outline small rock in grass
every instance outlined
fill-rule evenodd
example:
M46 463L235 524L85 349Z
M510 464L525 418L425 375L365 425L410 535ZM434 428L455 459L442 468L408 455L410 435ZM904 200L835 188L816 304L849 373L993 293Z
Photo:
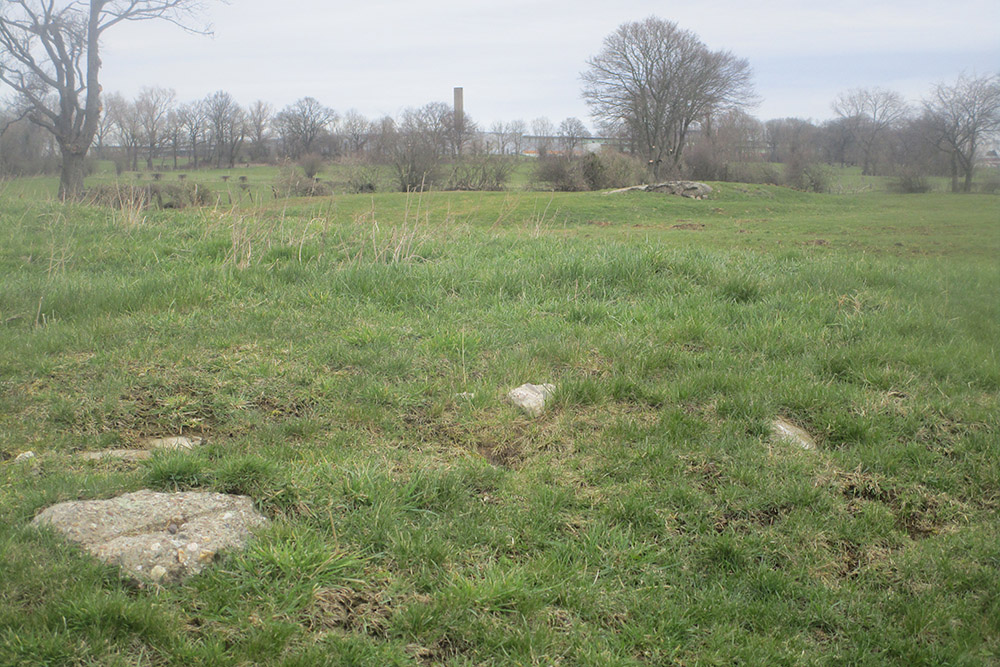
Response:
M13 463L22 463L30 461L35 458L36 458L36 454L32 451L25 451L20 454L14 459Z
M816 444L812 437L804 430L782 417L778 417L772 423L772 437L776 440L783 440L799 446L807 450L812 450L816 449Z
M471 392L462 392L456 394L454 398L467 400L471 401L475 399L475 394Z
M519 407L532 417L538 417L544 410L547 400L552 396L556 389L555 385L546 383L539 385L526 383L510 391L507 396L508 400L515 405Z
M133 577L158 581L177 581L201 571L220 550L242 548L252 531L268 521L254 509L250 497L214 493L160 493L144 490L107 500L65 502L49 507L38 514L31 523L37 526L50 526L104 562L116 564Z

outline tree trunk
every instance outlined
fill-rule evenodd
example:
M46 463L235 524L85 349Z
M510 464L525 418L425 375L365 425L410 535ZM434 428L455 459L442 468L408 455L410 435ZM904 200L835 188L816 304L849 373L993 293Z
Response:
M970 165L969 167L965 169L965 177L963 187L963 193L971 193L972 189L973 179L973 169Z
M953 152L951 159L951 189L952 193L959 193L959 180L957 159Z
M65 201L81 199L84 188L85 162L86 152L75 152L62 148L62 164L59 191L58 195L60 200Z

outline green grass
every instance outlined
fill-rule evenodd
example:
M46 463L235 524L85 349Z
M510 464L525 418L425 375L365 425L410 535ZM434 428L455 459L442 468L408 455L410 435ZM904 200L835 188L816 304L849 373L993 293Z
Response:
M132 215L89 207L63 208L13 182L0 196L0 596L0 664L24 665L820 664L981 665L1000 660L1000 405L1000 299L1000 202L989 196L809 195L773 187L720 185L715 199L698 202L645 194L445 193L355 196ZM208 490L248 494L273 521L248 547L180 586L140 588L27 521L55 501L112 496L141 488ZM145 436L201 434L207 445L138 464L80 461L75 452L132 445ZM532 420L501 401L505 391L527 381L558 384L552 408ZM814 434L817 452L769 442L770 420L781 414ZM8 460L29 448L39 456L28 466Z

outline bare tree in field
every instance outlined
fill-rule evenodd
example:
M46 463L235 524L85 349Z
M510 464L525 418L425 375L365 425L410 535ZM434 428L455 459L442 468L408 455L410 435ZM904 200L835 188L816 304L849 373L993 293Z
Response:
M152 169L155 154L167 139L166 135L168 116L174 105L176 94L174 90L157 87L144 87L135 101L135 107L142 133L143 145L146 151L146 169Z
M936 133L939 145L951 158L952 192L970 192L979 148L986 138L1000 131L1000 74L985 76L967 76L963 74L953 85L938 84L924 104L925 110ZM964 177L963 185L958 184L960 177Z
M560 146L564 154L568 157L572 157L584 138L588 137L589 133L582 121L575 117L570 117L565 119L560 123L559 130L559 138Z
M248 131L251 145L250 151L251 157L254 161L263 161L268 159L269 155L267 143L270 137L271 126L274 114L272 106L262 100L258 100L249 107L247 114Z
M137 170L139 148L142 138L142 129L135 103L126 99L118 93L113 93L106 96L104 104L105 108L104 112L111 121L120 148L124 149L125 155L124 165L126 169Z
M100 41L105 32L123 21L166 20L189 30L191 14L201 5L196 0L8 0L0 4L0 80L12 88L30 109L28 119L53 133L62 155L62 166L59 194L62 199L77 198L83 191L86 156L93 142L101 114Z
M208 113L206 104L202 101L198 101L182 105L177 112L179 129L183 132L191 151L190 164L191 168L198 169L198 146L205 138L208 126Z
M363 115L354 108L345 113L340 126L340 132L344 139L347 153L354 156L359 155L365 148L373 131L371 122Z
M315 98L305 97L286 107L274 118L274 124L283 144L285 154L294 159L312 151L316 142L338 118L334 110L323 105Z
M539 157L544 157L551 150L552 138L556 131L554 126L550 120L546 117L538 117L532 121L531 128L532 132L535 137L535 147Z
M862 152L862 174L867 175L876 175L880 144L891 131L902 123L908 113L908 109L904 99L899 93L879 88L862 88L839 94L832 106L834 112L843 119L854 142Z
M508 131L508 125L501 121L497 121L492 124L489 131L493 138L489 141L488 150L491 150L497 154L503 155L507 154L510 141L510 137Z
M695 122L721 110L746 106L754 100L749 62L727 51L710 51L694 33L679 28L675 23L650 16L642 21L625 23L605 39L602 51L588 61L589 68L581 75L585 85L583 93L595 119L607 127L622 127L632 134L636 144L647 158L654 178L678 168L689 131Z
M527 133L527 124L522 120L515 120L507 123L507 132L509 136L513 155L521 155L524 145L524 137Z
M206 98L203 103L205 109L207 125L216 159L216 168L222 168L225 164L232 168L235 164L238 155L247 134L247 114L228 92L222 91L217 91Z

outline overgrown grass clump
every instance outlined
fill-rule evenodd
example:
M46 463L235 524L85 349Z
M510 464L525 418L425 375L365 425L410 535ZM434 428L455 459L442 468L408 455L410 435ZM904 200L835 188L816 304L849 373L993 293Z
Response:
M0 665L616 664L988 664L1000 658L1000 408L998 206L992 197L811 195L764 186L721 186L714 200L696 202L654 195L468 193L352 196L128 215L99 206L63 207L18 196L0 205ZM44 506L71 499L105 498L143 488L248 494L271 521L248 546L180 586L139 586L27 522ZM149 462L82 461L76 454L178 433L205 437L203 448L155 455ZM559 388L547 412L533 420L503 402L504 392L524 382L554 382ZM806 428L819 443L811 452L771 438L771 421L779 415ZM27 465L11 460L26 449L38 455Z

